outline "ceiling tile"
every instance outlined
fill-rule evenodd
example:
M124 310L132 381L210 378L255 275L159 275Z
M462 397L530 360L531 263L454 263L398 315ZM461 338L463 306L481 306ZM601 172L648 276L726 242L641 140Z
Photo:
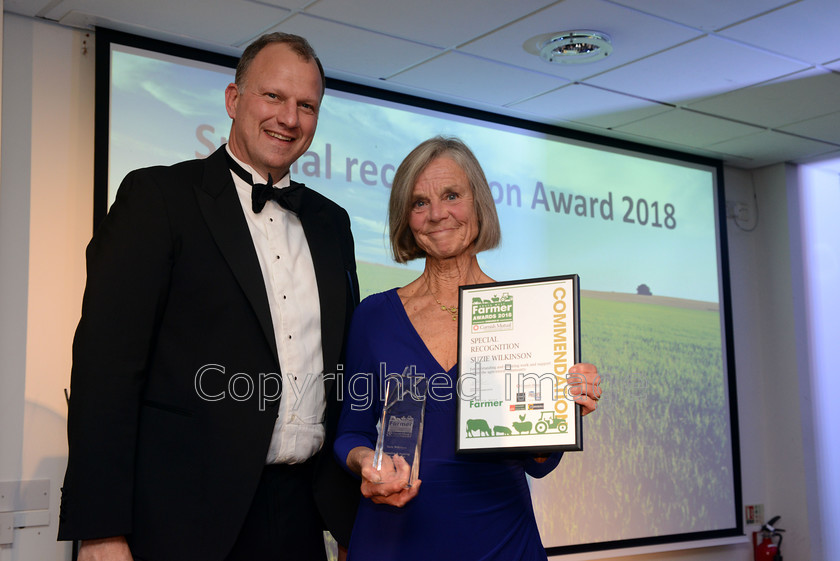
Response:
M415 88L421 91L431 89L449 96L497 105L507 105L566 84L564 80L454 52L450 52L400 74L389 80Z
M840 26L840 0L802 0L786 7L724 30L720 34L778 53L813 64L820 64L840 58L840 40L838 40L838 26Z
M367 0L363 2L349 2L345 0L320 0L305 12L336 21L348 23L358 27L445 48L453 47L486 33L552 3L555 0L483 0L478 6L475 2L446 0L425 0L421 2L396 2L392 0Z
M2 7L3 11L31 17L38 15L40 11L47 7L55 1L53 0L4 0L2 3Z
M565 120L583 123L603 128L610 128L625 124L663 112L668 111L671 107L581 84L572 84L559 89L510 106L515 110L539 116L541 121Z
M302 10L307 5L312 3L312 0L245 0L247 1L259 4L266 4L286 9L291 11Z
M141 27L134 23L120 21L86 12L80 12L74 10L62 16L58 23L71 28L90 29L97 27L103 27L116 31L134 34L139 36L185 46L210 52L236 57L241 55L243 47L234 46L242 41L233 41L234 45L230 45L217 43L218 37L208 41L202 37L190 36L151 28Z
M773 81L687 104L692 109L771 128L805 120L826 113L825 107L836 106L840 107L840 74L815 70L798 73Z
M608 72L586 81L592 84L616 91L622 91L644 98L665 102L678 103L760 83L806 69L808 66L724 39L707 36Z
M761 130L755 127L679 109L673 110L615 128L619 130L647 137L655 138L688 146L705 147L730 139L748 135Z
M566 0L459 48L461 51L573 80L577 80L603 72L639 58L699 36L700 32L631 10L599 0ZM552 64L526 51L523 45L531 38L548 33L577 29L597 30L610 35L614 48L609 57L590 64Z
M779 130L815 139L840 145L840 112L836 112L778 128Z
M735 3L731 0L707 0L690 2L669 0L611 0L616 3L693 27L710 31L718 29L746 19L778 7L790 2L792 0L739 0Z
M145 29L158 31L177 37L188 37L201 39L215 44L229 46L247 42L288 15L287 10L243 0L203 0L200 9L203 13L212 13L214 17L196 17L197 7L193 3L168 0L145 0L141 3L134 0L64 0L48 11L44 17L69 25L87 18L97 23L118 22L129 22L141 32Z
M650 147L679 152L679 153L695 155L712 159L724 160L726 155L706 148L702 148L680 144L676 144L671 141L654 138L617 129L608 130L609 138L639 145L650 148ZM567 128L603 135L604 131L581 125L575 122L569 122L568 126L565 122L563 126Z
M715 158L746 168L784 156L786 141L794 155L836 141L840 125L835 98L840 70L840 40L835 29L840 18L840 0L430 0L81 0L4 0L4 11L52 20L69 27L90 28L93 24L236 56L249 41L274 27L307 36L322 57L330 77L530 120ZM609 58L587 65L552 65L525 51L523 44L534 36L563 30L593 28L611 35L615 49ZM786 131L778 137L758 133ZM741 147L755 142L754 151Z
M327 71L334 68L344 72L377 79L389 76L405 68L439 54L441 50L384 35L361 30L355 28L299 13L272 30L299 34L307 38L317 53Z
M755 166L767 165L783 161L792 161L798 159L814 157L836 151L837 147L829 144L772 131L762 131L758 133L724 141L708 147L723 152L737 155L753 162Z

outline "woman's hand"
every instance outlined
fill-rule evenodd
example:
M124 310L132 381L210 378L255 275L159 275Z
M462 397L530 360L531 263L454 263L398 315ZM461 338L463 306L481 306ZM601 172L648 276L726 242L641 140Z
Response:
M592 412L597 408L599 400L602 394L602 390L600 386L600 376L595 365L587 363L577 363L568 369L567 379L570 393L576 403L581 404L581 415L584 416Z
M419 479L414 481L412 485L408 485L411 470L411 466L400 455L394 455L393 459L387 455L383 455L381 469L377 470L373 466L374 451L366 447L356 447L348 454L347 465L362 478L361 489L362 495L378 504L387 504L401 508L417 495L421 483Z
M132 561L133 558L124 536L115 537L89 540L82 540L78 555L78 561Z

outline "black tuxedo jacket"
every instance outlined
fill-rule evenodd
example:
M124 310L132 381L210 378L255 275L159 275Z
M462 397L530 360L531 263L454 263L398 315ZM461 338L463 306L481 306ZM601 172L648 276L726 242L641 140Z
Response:
M156 560L223 559L235 540L258 484L280 401L264 399L277 394L276 376L280 371L267 294L257 256L222 147L206 159L134 171L125 178L115 203L87 248L88 276L80 322L75 336L68 425L69 456L62 497L58 539L84 539L126 534L135 555ZM335 399L337 385L332 375L343 360L343 346L350 317L359 297L349 216L341 207L308 188L299 215L314 262L320 302L327 408L327 441L317 457L313 489L326 525L343 544L348 542L358 496L358 483L334 461L331 451L340 406Z

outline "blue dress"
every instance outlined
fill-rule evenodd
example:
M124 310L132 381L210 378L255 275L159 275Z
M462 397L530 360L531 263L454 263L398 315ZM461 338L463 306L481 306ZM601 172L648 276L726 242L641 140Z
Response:
M422 482L418 495L403 508L375 504L365 497L361 500L349 548L349 561L465 561L547 560L535 520L526 474L541 478L558 465L561 454L553 454L544 464L522 456L455 455L456 411L455 382L457 365L445 373L429 351L411 323L395 289L367 297L355 311L348 341L342 413L335 445L336 457L345 468L348 453L356 446L374 447L377 435L376 425L381 413L379 379L382 374L402 372L407 365L416 365L416 371L429 377L443 372L451 382L448 388L438 379L427 397L419 476ZM372 373L372 377L352 376L357 373Z

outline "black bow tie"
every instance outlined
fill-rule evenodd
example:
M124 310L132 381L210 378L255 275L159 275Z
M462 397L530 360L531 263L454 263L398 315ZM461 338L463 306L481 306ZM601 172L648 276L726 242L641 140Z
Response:
M260 213L268 200L273 200L286 209L298 215L301 205L301 196L303 192L300 184L293 184L288 187L282 188L274 188L272 178L269 173L267 184L254 184L251 175L238 164L230 155L226 153L231 170L235 173L247 183L252 186L251 198L252 204L252 209L254 213Z

